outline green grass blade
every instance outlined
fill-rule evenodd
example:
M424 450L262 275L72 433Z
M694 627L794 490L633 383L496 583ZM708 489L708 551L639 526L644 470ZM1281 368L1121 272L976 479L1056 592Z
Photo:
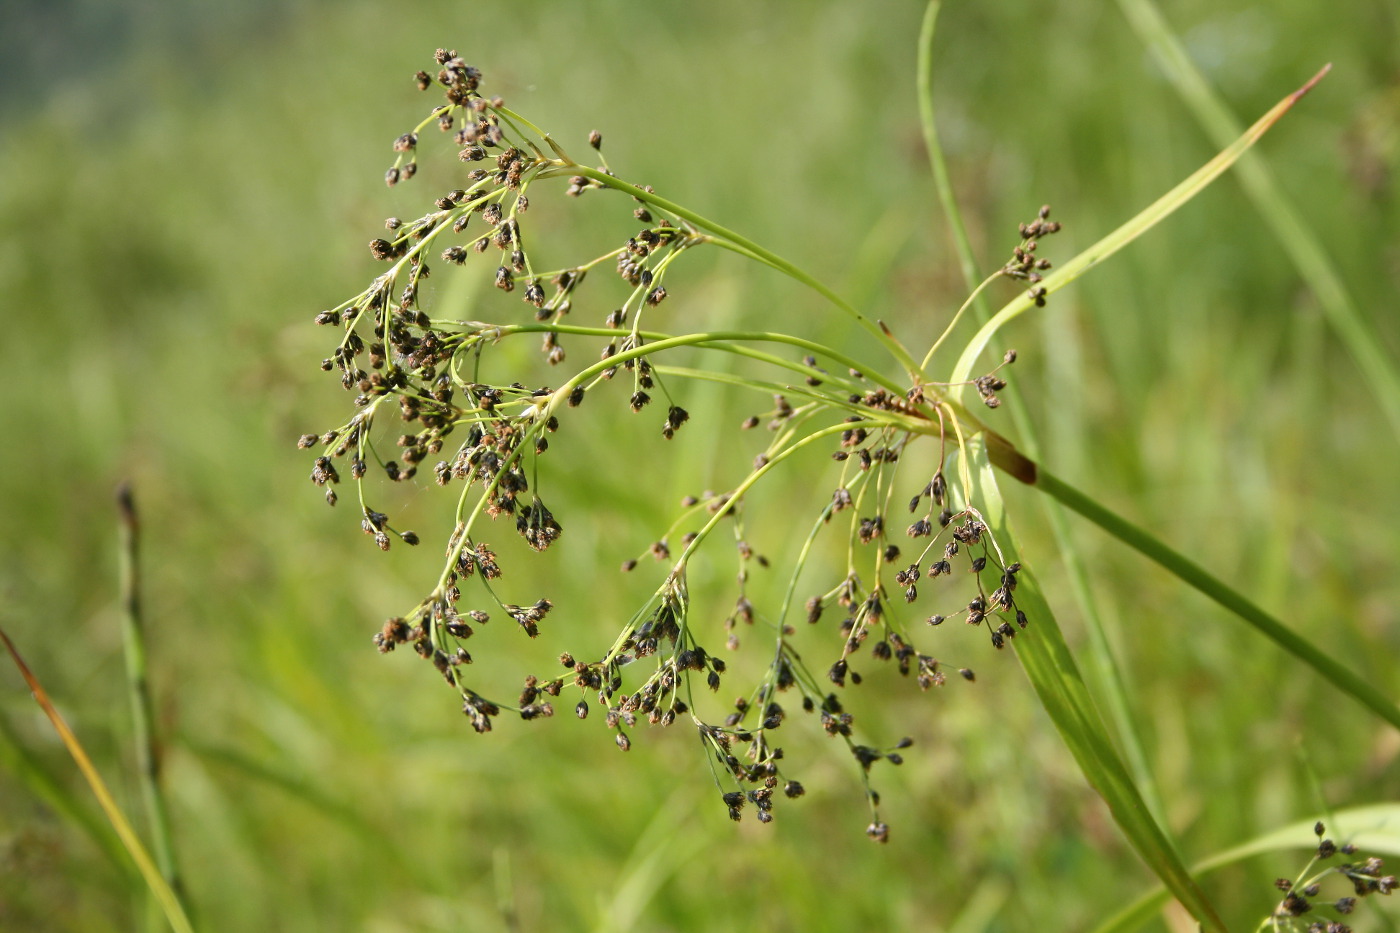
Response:
M1316 297L1331 328L1338 334L1396 432L1400 436L1400 368L1387 354L1373 327L1363 316L1314 230L1303 221L1281 190L1266 162L1253 154L1241 160L1236 169L1245 192ZM1218 146L1239 134L1238 121L1192 61L1152 0L1118 0L1119 7L1212 141Z
M922 128L936 190L950 227L961 273L969 289L974 289L981 280L967 230L958 207L938 135L932 96L932 50L937 16L941 7L941 0L930 0L922 23L919 44L916 87ZM990 317L986 301L981 294L974 299L974 306L979 314L979 320L984 321Z
M1066 642L1028 567L1019 576L1016 601L1031 619L1031 626L1013 640L1013 647L1042 704L1088 782L1100 794L1128 842L1177 900L1207 930L1225 931L1225 926L1185 867L1170 839L1157 823L1116 752ZM969 439L966 452L973 469L973 496L1007 562L1017 560L1015 541L981 435Z
M1034 485L1172 573L1184 582L1229 610L1317 672L1337 688L1400 730L1400 709L1393 700L1251 601L1197 564L1142 529L1102 506L1090 497L1043 470L1038 470Z
M694 825L693 818L698 808L696 795L690 786L682 786L673 791L638 838L626 860L617 871L618 882L606 902L600 899L600 910L594 929L598 933L628 933L644 922L647 905L653 901L664 884L700 852L713 846L714 841L709 831L713 824Z
M1209 162L1137 215L1045 277L1041 285L1048 294L1061 289L1127 245L1188 202L1232 165L1327 73L1328 65L1299 89L1283 99ZM978 358L994 333L1007 323L1036 304L1024 293L1005 306L979 330L969 343L957 363L949 382L955 384L967 382ZM962 397L966 386L950 390Z
M1400 856L1400 803L1388 803L1342 810L1325 817L1329 837L1342 842L1350 842L1366 853ZM1191 871L1198 876L1257 855L1271 852L1315 849L1314 825L1317 818L1308 818L1271 832L1200 862ZM1171 896L1165 888L1159 887L1147 893L1096 928L1094 933L1130 933L1150 921Z
M179 897L162 875L82 746L6 633L0 629L0 638L37 702L43 710L85 778L125 849L161 907L175 933L193 933L193 929Z
M1046 498L1045 503L1056 545L1089 636L1089 649L1116 733L1139 789L1156 818L1161 821L1164 811L1141 735L1133 718L1121 671L1113 655L1097 601L1088 582L1088 574L1073 541L1065 511L1055 500ZM939 200L949 224L962 275L968 290L975 290L982 279L947 170L938 132L932 96L933 41L941 0L930 0L921 28L916 86L923 134ZM1031 458L1039 459L1038 436L1015 380L1003 390L1020 445ZM985 324L992 315L984 294L977 293L973 301L973 312L979 324Z
M140 527L133 493L129 484L123 483L117 493L120 536L119 559L122 613L122 631L127 691L132 716L137 778L145 805L155 862L172 889L178 892L183 887L177 871L170 823L161 781L158 739L147 670L144 622L141 611L139 561Z

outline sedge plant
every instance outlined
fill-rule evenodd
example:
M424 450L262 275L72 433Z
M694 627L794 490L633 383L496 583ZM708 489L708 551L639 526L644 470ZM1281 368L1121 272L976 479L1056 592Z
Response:
M1400 728L1400 711L1389 698L1195 563L1048 471L995 427L1017 351L987 352L1004 324L1035 308L1184 204L1238 160L1318 79L1287 96L1212 160L1145 210L1076 256L1052 258L1060 217L1044 206L1007 237L1008 254L926 346L911 346L816 278L754 241L624 177L604 160L601 133L569 149L483 88L483 74L452 50L439 49L432 67L414 76L419 90L441 94L421 121L396 139L387 185L413 184L422 158L453 162L453 182L412 219L389 218L368 249L382 270L353 296L315 315L336 336L322 365L354 400L342 423L298 441L315 455L311 477L332 506L347 498L364 534L381 550L428 543L383 506L383 481L441 488L452 521L419 599L379 625L371 640L380 652L415 652L443 679L475 732L490 733L505 715L530 722L564 714L599 721L614 746L627 752L645 725L692 731L729 817L771 822L780 800L802 796L801 763L784 755L785 735L807 722L847 751L863 781L869 837L883 843L891 834L870 774L903 760L909 740L882 747L865 737L851 691L865 679L887 673L924 690L976 679L968 659L979 648L1013 650L1086 779L1103 798L1127 840L1176 899L1205 929L1225 928L1149 804L1139 764L1126 764L1035 579L1035 555L1021 555L998 485L1005 476L1080 514L1221 604L1383 721ZM655 574L649 597L613 625L570 634L576 642L550 670L520 671L518 694L498 695L482 685L481 627L507 627L528 640L550 625L550 593L510 603L499 580L513 573L492 543L514 533L535 551L568 546L568 528L590 516L555 514L550 490L589 479L574 463L555 463L555 434L607 428L589 418L643 418L654 430L656 459L676 433L696 429L686 404L700 382L751 398L752 414L732 428L753 448L753 466L722 489L687 496L674 518L623 571ZM737 254L798 282L867 335L877 354L759 327L695 330L679 269L695 251L717 249ZM749 586L750 572L769 563L744 533L745 508L780 471L800 471L804 488L821 489L798 524L801 544L778 600L759 600ZM561 261L531 203L564 197L633 223L632 234ZM423 298L426 281L470 264L482 265L499 294L463 316ZM722 619L693 612L691 582L700 561L732 561L739 571ZM961 346L951 339L956 325L1006 279L1018 292ZM755 655L757 676L746 679L733 659L740 650ZM539 343L537 362L521 364L521 343ZM932 151L937 154L931 112L924 113Z

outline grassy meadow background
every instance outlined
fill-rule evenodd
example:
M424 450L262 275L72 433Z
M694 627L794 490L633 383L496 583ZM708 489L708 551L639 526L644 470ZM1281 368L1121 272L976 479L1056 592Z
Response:
M131 479L142 511L149 651L178 856L201 930L625 930L1086 929L1152 884L1074 768L1013 658L962 629L938 633L979 680L927 694L872 676L850 702L876 740L917 739L902 768L875 772L892 841L871 845L855 766L818 737L789 736L789 763L810 792L767 825L729 822L690 730L639 730L623 756L597 721L501 722L491 736L472 734L453 697L412 654L376 655L369 635L432 584L446 499L422 488L379 491L430 543L378 553L348 503L326 509L295 437L343 423L350 401L317 365L331 343L312 315L358 292L376 271L363 248L387 215L413 217L448 186L447 163L392 191L381 183L393 140L427 111L410 78L439 45L458 49L511 105L578 153L597 127L613 169L766 245L821 277L913 345L927 345L965 295L922 148L913 83L920 3L594 3L9 4L0 18L0 340L8 398L0 409L0 618L133 817L139 817L116 600L116 483ZM1021 358L1011 372L1038 426L1047 467L1180 547L1394 696L1400 688L1398 439L1296 271L1231 176L1008 333ZM1005 261L1019 223L1048 201L1067 230L1042 247L1065 260L1156 198L1215 151L1115 5L1076 0L1035 6L949 2L939 22L934 91L953 180L984 269ZM1188 862L1319 811L1400 797L1400 738L1220 610L1086 525L1074 524L1167 808ZM1400 359L1400 16L1394 4L1183 0L1166 12L1194 59L1246 123L1331 61L1334 71L1259 147L1394 359ZM498 624L473 641L504 690L563 651L605 645L656 578L615 572L668 526L682 494L734 483L758 449L733 430L753 400L695 392L693 424L669 447L616 404L552 466L550 501L567 533L549 554L507 566L507 597L547 593L559 608L532 644ZM0 930L128 931L145 917L145 893L81 826L101 822L86 787L12 668L0 665ZM819 298L727 253L695 256L677 271L666 313L857 343ZM788 478L765 492L748 516L749 538L781 568L826 494L827 479ZM1271 880L1301 868L1302 855L1254 860L1205 882L1233 929L1249 926L1273 906ZM1007 489L1026 547L1074 644L1084 631L1036 493ZM432 280L436 311L474 316L473 302L524 312L445 265ZM570 203L549 251L578 260L616 235ZM710 582L716 607L731 596L732 567L715 566ZM601 321L585 287L575 320Z

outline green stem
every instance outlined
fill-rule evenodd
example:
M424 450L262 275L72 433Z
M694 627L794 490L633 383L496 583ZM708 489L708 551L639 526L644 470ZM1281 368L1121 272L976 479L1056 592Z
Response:
M586 382L595 375L629 360L684 346L702 346L727 342L768 342L785 344L823 355L835 362L865 372L856 360L827 346L802 338L776 332L714 331L671 336L657 335L658 339L617 353L588 367L576 374L555 392L550 403L551 408L567 397L573 388ZM488 328L491 335L505 336L514 333L546 332L571 333L593 336L617 336L618 331L551 324L523 324ZM896 383L875 373L865 373L868 379L892 393L902 395L903 391Z
M606 370L629 360L682 346L711 347L748 356L791 368L789 364L740 346L723 346L728 343L749 342L770 342L786 344L822 355L835 362L862 373L871 382L895 396L904 396L904 389L896 383L876 372L871 372L857 360L827 346L802 338L775 332L727 331L704 332L674 336L644 331L639 334L652 342L613 355L577 373L552 395L548 410L553 411L574 388ZM1018 455L1012 445L957 402L938 396L926 388L928 394L953 410L965 425L966 434L985 433L990 445L1006 456L997 464L1024 482L1032 482L1034 465L1029 463L1030 474L1018 473L1015 464ZM616 330L555 324L483 325L471 322L484 337L499 338L515 333L549 332L614 337L619 334ZM932 433L931 424L935 416L927 414L928 424L916 424L894 416L883 419L919 433Z
M748 347L738 342L735 333L747 333L746 340L791 343L839 362L854 363L838 352L819 344L782 334L747 332L711 332L700 336L709 338L690 344L699 349L716 350L760 361L805 377L815 374L808 365ZM843 408L855 408L844 399L814 391L804 386L775 384L726 373L727 378L719 381L780 393L797 394ZM500 328L500 334L543 332L598 337L615 337L620 332L611 329L555 324L512 325ZM820 376L822 383L839 387L849 394L864 392L864 387L839 375L827 373ZM654 349L657 342L676 339L675 335L653 331L638 331L634 334L648 341L646 349ZM657 366L657 371L669 371L699 378L708 378L710 374L681 367ZM877 378L877 382L889 390L893 385Z
M663 365L657 365L653 367L656 373L688 379L736 386L771 395L781 394L790 398L798 398L813 402L828 410L866 416L870 414L869 410L801 386L758 380L730 373L701 369ZM923 430L907 420L890 421L906 430Z
M1282 623L1200 566L1142 529L1104 507L1088 496L1041 469L1033 485L1166 569L1183 581L1241 618L1268 638L1315 670L1339 689L1400 730L1400 710L1390 698Z
M160 760L147 669L143 621L141 613L138 560L139 524L133 495L129 484L123 483L117 494L120 522L119 560L123 639L127 688L132 717L138 780L150 826L154 859L161 875L178 896L182 887L176 867L169 819L160 780ZM161 928L159 914L153 914L153 928Z
M970 239L959 211L942 150L937 135L932 96L932 49L936 20L941 4L938 0L931 0L927 7L920 34L916 84L922 127L936 189L952 234L960 269L968 288L973 288L983 279L977 268ZM980 321L984 322L991 317L984 298L979 294L974 293Z
M632 185L604 172L583 165L571 164L568 170L651 204L740 247L748 254L814 290L856 321L882 344L908 372L912 378L922 379L922 370L907 350L895 339L884 325L865 316L827 286L790 262L749 239L671 201Z

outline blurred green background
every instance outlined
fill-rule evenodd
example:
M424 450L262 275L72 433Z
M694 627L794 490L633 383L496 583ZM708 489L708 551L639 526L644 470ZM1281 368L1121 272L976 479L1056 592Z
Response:
M129 477L143 511L149 647L179 859L202 927L211 930L622 930L1079 929L1105 917L1151 883L1075 770L1012 658L954 630L945 651L979 670L979 682L927 695L876 677L851 698L875 739L917 738L904 766L877 774L893 839L872 846L855 768L823 740L791 737L808 798L780 808L773 826L729 823L689 730L643 731L624 757L596 722L501 723L492 736L473 735L449 693L411 656L378 657L368 639L383 618L409 608L437 576L436 554L374 550L349 509L326 509L294 438L342 423L349 401L316 366L331 346L311 316L358 292L376 271L363 248L386 215L418 216L447 174L386 190L391 141L427 112L409 77L445 45L484 69L488 88L576 151L597 127L614 170L747 235L822 277L915 346L933 336L965 295L927 171L913 93L919 3L377 3L72 3L8 3L0 16L0 336L11 399L1 409L0 618L133 816L139 817L117 616L114 486ZM1230 176L1128 251L1013 327L1017 380L1041 433L1046 466L1183 548L1393 695L1399 687L1397 440L1291 264ZM1020 222L1048 201L1067 231L1044 247L1061 260L1115 228L1215 152L1115 6L1078 0L1031 6L949 3L940 19L934 89L952 175L984 268L1002 263ZM1302 816L1400 795L1400 741L1216 608L1086 526L1076 527L1182 848L1191 861ZM1251 120L1330 60L1335 70L1259 147L1306 222L1321 238L1393 360L1399 348L1400 23L1394 3L1184 2L1167 12L1188 50L1243 120ZM536 644L493 627L488 653L505 685L566 649L604 646L655 578L615 576L615 567L666 529L681 494L736 481L760 440L727 432L756 402L696 392L696 420L670 449L616 407L555 466L549 497L569 532L554 551L520 567L520 600L545 590L559 607ZM0 678L0 929L130 930L144 914L144 894L54 802L52 786L95 813L70 760L9 666ZM697 257L678 270L668 313L855 341L819 298L726 254ZM780 566L825 495L826 480L795 479L750 513L748 537ZM1073 642L1083 631L1035 493L1010 490L1027 548ZM1297 871L1303 858L1256 861L1208 881L1228 920L1244 925L1271 908L1271 879ZM420 532L440 531L442 496L398 488L381 493ZM553 242L574 259L616 236L576 210ZM716 567L710 600L730 599L731 567ZM615 454L636 444L646 469Z

